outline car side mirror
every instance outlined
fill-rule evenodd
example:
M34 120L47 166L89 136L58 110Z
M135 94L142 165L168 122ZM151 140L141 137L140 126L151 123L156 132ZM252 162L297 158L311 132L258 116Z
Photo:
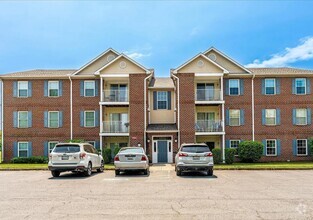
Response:
M101 155L101 150L99 150L97 151L98 155Z

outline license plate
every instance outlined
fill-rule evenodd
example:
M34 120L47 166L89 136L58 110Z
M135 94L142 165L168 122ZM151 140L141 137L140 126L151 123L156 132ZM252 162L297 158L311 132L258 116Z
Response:
M133 160L133 158L132 157L128 157L127 160Z
M193 160L200 160L200 157L193 157Z
M61 160L69 160L69 156L63 156L62 155Z

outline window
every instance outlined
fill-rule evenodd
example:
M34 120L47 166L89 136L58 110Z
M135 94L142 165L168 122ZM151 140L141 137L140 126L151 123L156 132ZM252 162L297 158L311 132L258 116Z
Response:
M239 95L239 79L230 79L229 82L229 94L232 95Z
M28 157L28 142L18 142L18 157Z
M266 156L276 156L277 154L276 148L277 150L276 144L276 140L272 139L273 140L266 140Z
M240 124L240 111L238 108L237 110L231 109L233 110L229 110L229 118L230 116L229 125L232 126L239 126Z
M306 125L307 123L307 109L296 109L296 125Z
M89 97L94 97L95 95L95 81L84 81L84 96Z
M268 95L274 95L275 93L275 79L265 79L265 94Z
M265 119L266 125L276 125L276 109L266 109L265 112Z
M49 97L58 97L59 95L59 81L49 81L48 84L48 91Z
M305 139L298 139L297 142L297 155L302 156L300 155L306 156L307 154L307 140Z
M296 80L295 78L296 93L297 94L306 94L306 79L304 78L297 78Z
M49 142L48 143L48 152L51 153L53 149L56 145L57 144L59 143L56 141L51 141Z
M59 126L59 112L57 111L52 111L48 112L48 127L51 128L58 128Z
M18 81L18 97L28 97L28 81Z
M234 148L237 149L240 143L240 140L230 140L230 148Z
M18 114L18 128L28 128L28 112L26 111L19 111Z
M157 94L157 109L167 109L167 99L168 101L167 93L168 95L167 91L158 91Z
M85 121L84 123L85 127L95 127L95 111L85 111Z

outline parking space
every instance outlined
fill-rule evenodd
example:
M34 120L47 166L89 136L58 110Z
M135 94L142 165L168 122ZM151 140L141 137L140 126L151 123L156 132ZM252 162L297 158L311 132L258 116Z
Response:
M151 173L148 177L137 173L128 173L115 177L114 171L106 171L100 174L95 173L90 177L84 177L70 173L62 174L60 178L52 178L48 171L34 171L0 172L0 211L1 219L109 219L252 219L309 219L313 217L313 171L215 171L214 176L209 177L204 174L188 174L181 177L176 176L173 167L167 165L151 167Z

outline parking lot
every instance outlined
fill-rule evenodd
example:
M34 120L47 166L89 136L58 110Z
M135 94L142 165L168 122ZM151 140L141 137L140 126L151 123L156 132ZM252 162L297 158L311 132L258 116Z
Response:
M0 213L1 219L313 219L313 171L215 171L214 176L196 175L189 174L181 177L176 176L172 166L152 166L150 176L142 176L137 173L132 173L115 177L113 170L99 174L95 173L90 177L84 177L68 173L62 174L60 178L52 178L49 171L0 171Z

